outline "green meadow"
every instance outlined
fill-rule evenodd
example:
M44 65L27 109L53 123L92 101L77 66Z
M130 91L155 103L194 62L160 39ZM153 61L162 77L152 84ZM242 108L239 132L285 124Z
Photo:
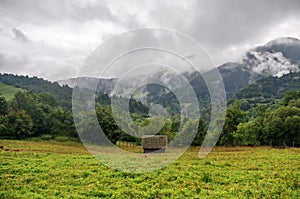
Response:
M105 165L88 153L81 144L74 142L33 141L0 140L0 145L4 147L0 152L0 198L121 198L296 198L300 198L300 148L279 149L266 147L216 147L208 156L203 159L198 158L199 147L190 148L183 156L165 168L153 172L137 174L118 171ZM128 150L141 151L129 146Z
M5 97L6 100L10 100L13 99L15 94L19 91L24 91L23 89L15 87L15 86L5 84L0 81L0 92L3 97Z

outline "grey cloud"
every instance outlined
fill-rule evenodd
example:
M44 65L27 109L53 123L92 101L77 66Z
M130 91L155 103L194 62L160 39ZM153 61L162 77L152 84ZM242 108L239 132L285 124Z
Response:
M300 0L289 0L285 1L277 0L266 0L262 1L258 0L225 0L213 0L209 1L203 0L199 1L185 1L186 5L175 4L171 1L165 1L155 4L153 9L150 11L151 21L161 27L165 27L178 30L194 38L208 49L211 55L215 57L230 46L241 46L249 44L254 46L262 42L268 42L264 40L274 31L274 27L279 24L289 20L291 17L300 20ZM300 32L300 27L295 27L296 31ZM221 61L225 61L224 57L221 57Z
M57 80L75 76L77 71L74 66L69 63L68 64L68 60L62 61L55 58L48 59L44 58L38 58L31 57L24 55L9 55L0 52L0 73L11 73L23 75L38 76L50 80Z
M115 17L111 12L105 1L97 1L97 3L95 4L88 3L83 7L81 7L71 2L69 6L72 8L72 15L71 13L70 17L75 17L79 20L91 20L95 19L110 20L114 22L116 22Z
M78 48L81 57L87 56L91 50L85 46L79 47L85 42L77 43L77 35L71 34L78 29L80 34L87 33L79 29L83 27L97 26L99 24L110 24L105 28L114 29L121 27L121 31L144 27L159 27L173 29L184 33L195 39L207 49L213 60L220 64L229 61L234 61L247 46L252 47L274 39L273 35L292 36L279 34L292 34L300 37L300 0L294 0L242 0L197 0L175 1L170 0L158 1L128 1L116 0L112 1L50 0L43 0L39 1L31 0L14 1L10 0L0 0L0 38L1 52L9 54L15 53L20 55L0 57L1 71L11 71L18 72L18 67L21 71L34 73L34 70L39 71L39 76L44 74L52 80L60 71L68 71L66 67L80 67L81 61L74 61L70 64L66 62L65 57L74 58L74 45ZM50 32L55 32L56 28L63 32L63 39L70 43L76 43L72 45L66 45L52 44L58 36L43 32L51 28ZM115 34L119 31L102 31L100 26L99 29L95 29L95 35L99 35L100 42L109 35ZM284 32L284 28L277 27L292 20L299 21L299 26L292 27L290 32ZM43 35L40 40L51 38L49 42L37 41L35 35L30 32L34 28L34 33ZM29 57L34 60L28 61L23 57ZM66 77L74 74L64 72ZM230 51L231 47L238 50ZM10 34L13 29L13 38ZM25 42L18 42L13 39L19 40ZM16 59L18 62L8 59ZM92 23L96 21L102 23ZM278 34L274 34L277 30ZM5 62L5 66L1 64Z
M5 53L1 53L0 51L0 72L18 73L24 70L26 65L29 64L29 59L28 57L23 55L15 56L6 55Z
M211 44L221 46L238 43L247 40L255 40L254 37L259 37L262 33L266 33L271 26L279 23L291 16L296 15L298 16L300 12L300 2L296 0L289 1L271 0L260 1L256 0L225 0L212 0L210 1L196 1L189 7L171 6L167 3L163 4L157 4L157 9L153 9L151 16L159 25L178 29L192 36L198 40L206 44Z
M51 1L44 0L38 1L34 0L14 1L6 0L2 0L0 8L0 15L3 19L9 17L21 23L31 23L41 25L46 25L60 23L79 23L83 21L94 20L94 19L105 20L109 21L116 22L115 16L111 12L105 1L98 1L95 3L89 3L89 1L78 1L56 0L49 0Z
M241 42L247 42L255 40L264 34L268 34L268 32L273 25L278 24L285 20L291 16L299 16L300 10L300 2L297 0L284 1L276 0L267 0L263 1L255 0L231 0L223 1L213 0L199 3L195 8L201 8L204 10L199 12L195 10L194 11L197 15L193 24L197 24L196 26L191 24L188 29L192 30L192 34L197 38L204 41L206 43L212 43L219 46L231 44L237 44Z
M12 31L14 34L16 40L27 43L28 41L29 43L29 40L25 34L20 30L16 28L13 28Z

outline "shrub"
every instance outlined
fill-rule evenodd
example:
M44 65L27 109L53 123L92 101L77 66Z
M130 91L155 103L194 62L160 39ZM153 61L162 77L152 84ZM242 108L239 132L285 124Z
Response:
M54 138L51 136L53 135L45 134L41 136L41 140L48 141Z
M70 140L68 137L64 136L57 136L57 138L56 136L54 140L60 142L66 142Z

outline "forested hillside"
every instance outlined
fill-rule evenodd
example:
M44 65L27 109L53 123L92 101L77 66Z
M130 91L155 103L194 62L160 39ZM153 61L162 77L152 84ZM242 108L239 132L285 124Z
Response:
M284 75L281 77L269 77L261 79L247 87L243 89L236 94L237 99L243 99L249 101L251 104L256 103L268 103L273 101L277 99L281 99L285 94L288 91L296 90L300 90L300 72L296 72L298 73L291 73Z
M56 96L58 100L58 102L61 106L70 110L71 110L71 106L72 90L69 86L65 85L61 86L56 82L52 82L45 80L41 78L35 77L22 76L10 74L0 74L0 82L1 82L8 85L12 85L18 88L21 88L28 91L32 91L34 93L39 94L45 92L50 93Z
M243 145L254 146L259 145L288 146L300 146L300 90L296 91L290 91L286 93L284 97L275 103L261 104L254 106L245 111L242 110L243 104L241 101L235 101L232 105L228 107L225 123L222 134L219 140L219 144L231 146Z
M275 77L267 77L248 87L239 92L236 97L230 100L223 131L219 140L218 144L234 146L239 145L246 145L253 146L257 145L296 146L300 146L300 100L299 73L290 73L279 78ZM75 127L71 110L71 103L72 89L67 86L62 86L36 77L30 78L28 77L4 74L0 75L0 79L3 84L10 85L21 88L28 91L17 92L13 98L9 100L0 95L0 138L23 139L37 137L41 139L74 140L79 140ZM209 108L205 108L204 106L210 96L200 95L207 92L200 89L198 93L202 114L198 121L187 121L180 127L182 120L178 111L179 106L172 93L156 98L150 100L154 103L159 103L164 106L169 113L169 118L166 118L165 123L159 134L166 134L170 140L186 131L193 125L198 124L199 126L193 145L201 145L207 130L207 119L210 115ZM136 138L125 133L117 124L112 114L111 97L120 101L125 100L116 96L112 96L102 93L98 93L96 99L96 112L98 120L105 133L110 140L115 143L121 140L140 143L140 139ZM146 126L152 121L157 121L157 118L150 118L148 106L132 98L129 105L130 116L137 126ZM85 117L81 120L83 129L80 133L87 134L91 127ZM138 131L129 125L125 130L134 131ZM148 90L157 89L152 92L157 92L162 88L157 88L153 86Z

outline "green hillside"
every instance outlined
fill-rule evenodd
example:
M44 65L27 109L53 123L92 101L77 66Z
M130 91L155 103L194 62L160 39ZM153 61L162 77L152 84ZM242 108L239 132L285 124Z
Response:
M72 89L70 87L66 86L62 86L62 87L56 82L52 82L36 77L31 77L19 75L9 74L0 74L0 82L2 82L6 84L7 85L12 85L10 86L21 88L25 90L31 91L36 94L39 94L45 92L50 93L55 96L59 98L59 103L61 106L70 110L71 108Z
M15 87L15 86L5 84L1 82L0 83L0 92L2 96L6 98L6 100L11 100L14 96L16 92L20 91L24 91L23 89Z
M300 90L300 72L295 72L297 73L290 73L278 78L279 77L272 77L272 76L261 79L245 88L241 90L236 94L236 98L240 100L246 100L251 104L269 103L275 100L283 98L286 92L291 91L295 91Z

